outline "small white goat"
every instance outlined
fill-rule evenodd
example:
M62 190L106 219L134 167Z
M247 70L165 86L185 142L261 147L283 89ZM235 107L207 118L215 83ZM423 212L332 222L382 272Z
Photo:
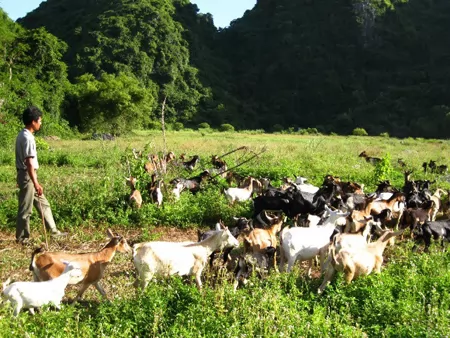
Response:
M175 201L179 201L180 197L180 195L185 186L184 185L182 182L177 182L172 190L172 194L174 195L175 199Z
M65 289L71 278L77 278L81 276L82 272L78 264L74 263L62 262L65 264L65 268L62 274L58 277L48 281L40 282L16 282L9 285L10 279L3 283L3 296L12 303L14 307L14 311L13 315L17 316L22 308L28 308L34 316L34 308L39 308L45 305L53 304L59 311L60 307L61 301L65 293Z
M323 263L328 247L330 241L330 237L335 229L335 223L340 217L344 217L348 215L348 213L342 213L338 211L334 211L327 207L325 208L330 215L323 225L307 228L299 227L289 228L285 227L282 231L280 236L281 246L281 250L280 271L283 271L286 259L287 259L288 265L287 271L290 272L296 260L303 261L309 260L309 267L307 275L310 276L312 267L312 260L318 255L320 255L321 268L323 268Z
M225 195L229 202L230 203L232 204L236 202L246 201L250 199L252 195L253 189L253 183L254 179L250 178L247 186L243 188L239 188L231 187L225 190L224 191Z

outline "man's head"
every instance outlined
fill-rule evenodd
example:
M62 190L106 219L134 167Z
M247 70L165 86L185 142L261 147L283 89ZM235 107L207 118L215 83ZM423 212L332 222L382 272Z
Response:
M39 131L42 117L42 113L38 108L34 106L30 106L23 111L23 114L22 119L25 126L28 126L33 125L33 129L37 131L38 129Z

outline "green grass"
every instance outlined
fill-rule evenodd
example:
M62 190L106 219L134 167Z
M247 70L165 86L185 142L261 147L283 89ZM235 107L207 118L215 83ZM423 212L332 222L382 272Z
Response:
M102 301L94 287L85 294L85 303L72 305L66 304L60 312L49 309L33 317L23 311L17 320L11 317L11 310L6 306L0 306L0 337L28 336L33 337L245 337L444 337L450 332L450 257L433 246L430 254L412 254L410 241L406 240L386 250L386 263L381 274L359 279L347 286L340 275L321 296L316 295L321 279L305 279L303 270L296 267L292 273L274 274L263 280L254 277L249 285L233 293L230 273L225 279L216 279L212 273L205 272L205 289L198 291L194 283L178 277L152 282L144 292L136 292L131 285L134 280L131 258L118 254L109 268L103 282L111 298L110 302ZM153 205L143 190L150 177L142 170L143 160L134 160L131 151L133 147L146 153L161 153L163 149L162 133L141 131L132 136L111 141L47 141L49 149L39 151L40 166L39 178L51 203L58 226L69 231L72 236L67 240L80 251L97 250L105 243L103 233L108 226L140 241L158 239L151 231L156 225L189 229L209 226L221 219L230 224L233 216L250 216L251 202L229 207L221 192L224 182L207 184L201 193L194 196L184 192L179 203L167 198L162 209ZM240 151L224 158L231 168L254 153L267 149L262 155L236 169L238 173L270 178L276 186L284 176L302 175L313 184L320 185L326 174L338 175L343 179L364 184L366 193L374 190L380 173L358 156L364 150L371 156L390 158L389 167L382 170L396 187L403 187L403 169L396 162L401 157L414 172L412 178L436 180L432 187L450 188L447 177L423 173L421 163L434 159L439 164L448 164L446 156L450 149L449 141L433 140L399 139L380 137L301 136L297 135L248 133L168 132L167 149L177 154L200 155L201 165L192 175L177 167L170 168L164 179L166 186L173 177L190 177L209 167L211 155L220 155L244 145L250 149L247 153ZM13 238L17 208L14 161L10 151L0 150L0 231ZM9 275L22 280L31 278L27 270L31 249L18 247L4 240L0 253L0 275L3 280ZM126 203L129 192L124 177L128 176L127 157L129 161L131 173L138 176L145 201L141 210L135 210ZM35 212L32 219L32 232L36 237L43 225ZM68 297L74 297L76 287L68 287ZM96 243L87 247L82 243ZM68 249L63 244L58 250Z

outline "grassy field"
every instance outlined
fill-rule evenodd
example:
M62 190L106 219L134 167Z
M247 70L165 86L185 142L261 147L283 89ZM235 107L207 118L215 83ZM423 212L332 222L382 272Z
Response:
M130 257L117 254L102 283L110 296L110 301L103 301L95 289L87 291L81 304L66 304L60 312L49 310L33 316L24 311L16 321L7 306L0 306L0 337L87 337L94 336L117 337L200 337L242 337L246 336L285 337L444 337L450 332L450 306L448 289L450 285L450 257L433 247L430 254L411 253L412 242L406 239L386 250L386 264L381 275L363 278L346 287L340 275L321 297L315 294L321 278L306 279L300 265L290 274L272 274L263 280L254 277L250 285L233 293L231 283L232 276L223 272L220 278L212 271L205 271L205 290L197 291L194 283L177 277L152 283L144 292L136 292L132 286L134 275ZM169 196L161 209L153 205L143 190L150 177L142 169L145 159L133 159L131 148L142 150L144 154L163 152L163 139L159 132L141 132L113 141L73 140L48 140L41 144L39 177L47 197L51 202L58 227L70 232L69 240L50 242L51 250L86 251L99 250L107 241L104 234L108 226L133 241L195 239L196 229L209 227L220 219L231 225L233 216L250 216L251 202L229 207L221 191L227 184L221 180L205 185L201 193L194 196L185 192L176 204ZM313 184L320 185L325 174L333 174L343 179L364 184L366 192L372 192L380 178L388 178L398 189L403 186L405 169L413 170L413 178L435 180L432 188L450 189L447 175L424 174L421 165L431 159L446 165L450 146L449 141L365 137L311 136L247 133L213 133L193 131L189 132L168 132L166 149L176 154L199 155L202 161L193 174L173 165L163 178L167 185L172 178L193 176L210 166L211 155L220 155L242 146L248 147L248 151L239 151L224 157L230 168L263 151L259 156L235 169L239 174L270 178L275 186L286 176L302 175ZM17 207L13 149L1 149L0 158L0 277L3 282L9 275L18 280L31 280L31 273L27 270L32 247L20 247L13 242ZM129 171L139 178L139 189L143 191L144 205L140 210L131 209L126 200L130 189L124 185ZM35 212L32 218L32 235L37 246L43 240L41 220ZM377 169L358 156L364 149L369 155L384 158L385 167ZM76 287L69 287L67 293L69 298L76 294ZM399 158L407 164L407 168L399 167Z

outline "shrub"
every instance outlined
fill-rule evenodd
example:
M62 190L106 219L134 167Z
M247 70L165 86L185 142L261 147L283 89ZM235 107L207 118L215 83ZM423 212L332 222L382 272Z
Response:
M39 137L37 137L35 138L36 144L36 148L39 150L49 150L50 146L49 145L46 141Z
M384 137L389 138L390 136L388 132L383 132L382 133L381 132L379 136L381 137Z
M275 132L280 132L284 130L282 129L284 129L282 125L278 124L276 124L272 126L272 131Z
M210 126L207 122L203 122L198 125L198 129L210 129Z
M161 130L162 126L160 121L156 120L154 121L150 121L147 127L149 128L147 129L156 130Z
M230 124L221 124L219 130L223 132L233 132L235 130L234 126L233 126Z
M356 128L352 131L352 135L359 136L368 136L368 135L367 131L363 128Z
M183 123L179 122L175 122L174 124L173 122L172 129L176 131L180 131L184 129L184 127Z

